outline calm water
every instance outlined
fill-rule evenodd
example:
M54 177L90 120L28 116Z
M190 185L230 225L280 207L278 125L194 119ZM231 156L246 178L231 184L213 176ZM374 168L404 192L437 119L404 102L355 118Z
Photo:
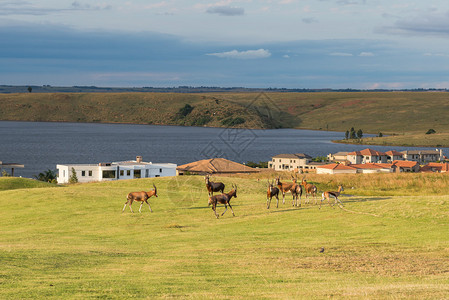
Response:
M351 151L364 149L368 146L335 144L330 141L344 138L344 133L319 131L286 129L268 130L255 130L168 126L108 124L57 123L37 122L18 122L0 121L0 162L25 164L25 169L15 169L15 176L31 177L48 169L56 170L56 164L109 162L135 159L136 155L142 155L144 161L183 164L202 159L214 157L223 157L239 162L256 161L269 161L273 155L283 153L304 153L314 156L324 156L330 153L341 151ZM385 151L394 149L399 151L413 148L370 146L370 148Z

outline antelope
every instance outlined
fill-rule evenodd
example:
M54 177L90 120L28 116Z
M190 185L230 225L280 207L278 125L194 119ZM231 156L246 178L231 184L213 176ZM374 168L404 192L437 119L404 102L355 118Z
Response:
M298 186L300 186L296 184L296 179L292 177L293 182L291 183L284 183L280 181L280 177L279 175L276 179L276 184L279 189L282 193L283 197L283 204L285 204L285 195L288 191L289 192L292 194L293 199L292 203L294 207L295 205L295 198L296 200L296 205L297 203L297 197L299 193ZM301 193L302 195L302 190Z
M235 216L231 204L230 206L230 201L232 197L238 198L237 197L237 188L236 184L235 187L233 184L233 188L230 192L226 193L222 193L221 195L210 196L208 200L208 206L212 205L212 209L214 212L217 219L219 218L219 216L216 211L216 207L217 203L224 204L225 208L225 210L221 215L222 217L227 210L227 204L230 207L232 212L233 216Z
M219 191L224 194L224 190L225 186L222 182L214 182L210 181L210 179L209 175L206 175L205 178L206 187L208 191L208 195L211 196L213 196L213 192L217 192Z
M303 178L301 183L304 187L306 196L306 203L309 203L308 199L309 193L315 200L315 206L317 203L317 198L316 200L317 192L317 188L315 185L307 183L307 181Z
M293 199L294 201L296 197L296 204L295 202L294 207L295 205L300 207L301 205L301 199L303 191L302 190L302 186L298 184L297 183L296 179L293 179L294 187L293 185L292 191ZM299 206L298 203L298 195L299 197Z
M330 198L334 198L335 200L334 204L332 204L332 208L338 201L342 207L343 206L342 202L338 199L338 197L343 190L344 192L343 186L339 184L337 192L333 191L327 191L322 193L322 198L321 200L319 210L321 207L321 203L322 205L323 200L327 199L329 206L331 206L330 202Z
M154 189L150 191L146 192L145 191L137 192L132 192L127 195L127 201L126 201L122 211L124 213L127 203L132 213L134 213L131 206L134 200L135 201L140 201L141 203L139 210L139 213L141 213L141 209L144 202L148 204L151 213L152 212L153 212L150 205L148 201L149 198L153 196L158 197L157 193L157 189L153 182L153 185Z
M272 197L274 197L277 199L276 208L278 208L279 198L279 189L276 187L274 187L272 182L269 182L267 179L267 185L268 183L267 190L267 209L271 208L270 207Z

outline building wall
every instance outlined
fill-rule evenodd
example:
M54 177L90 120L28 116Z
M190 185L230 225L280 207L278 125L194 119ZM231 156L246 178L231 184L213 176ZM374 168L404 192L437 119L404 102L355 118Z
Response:
M311 167L308 165L309 161L309 160L304 158L300 159L301 158L273 158L272 161L268 161L268 167L273 169L276 171L292 171L296 169L312 169L315 167Z
M336 170L324 168L318 168L320 167L316 168L316 173L319 174L353 174L357 173L357 170Z
M109 166L91 165L57 165L58 173L58 183L68 183L72 173L72 168L74 168L79 182L82 183L98 181L127 180L125 179L144 178L162 177L171 176L176 176L176 164L159 164L137 165L127 165L113 164ZM109 171L113 178L107 178L106 176ZM136 175L140 172L140 175Z

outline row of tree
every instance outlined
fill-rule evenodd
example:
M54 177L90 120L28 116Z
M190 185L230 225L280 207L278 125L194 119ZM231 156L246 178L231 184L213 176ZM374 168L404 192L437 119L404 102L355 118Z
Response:
M362 129L358 129L357 131L352 127L351 129L346 131L345 134L345 138L346 140L351 139L361 139L363 137L363 133Z

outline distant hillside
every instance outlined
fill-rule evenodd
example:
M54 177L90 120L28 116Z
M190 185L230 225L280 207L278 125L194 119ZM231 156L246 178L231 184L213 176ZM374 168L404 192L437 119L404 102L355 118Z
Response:
M418 141L412 145L424 144L418 140L426 141L426 145L446 145L448 141L438 141L438 135L449 132L449 120L446 115L449 107L449 94L445 92L430 92L375 92L283 93L279 92L203 93L38 93L0 94L0 120L83 122L123 123L248 128L295 128L340 131L345 131L353 127L357 130L362 129L364 133L376 134L381 132L385 135L414 135ZM390 137L372 143L383 144L396 144ZM429 129L433 129L438 133L433 135L424 135Z

